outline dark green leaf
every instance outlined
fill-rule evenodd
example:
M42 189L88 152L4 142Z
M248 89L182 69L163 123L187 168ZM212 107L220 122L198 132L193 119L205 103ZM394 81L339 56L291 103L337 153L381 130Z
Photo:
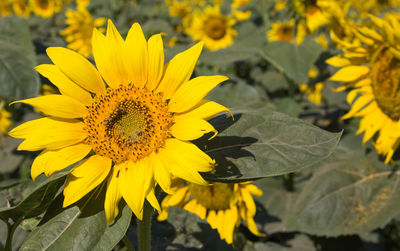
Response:
M45 211L52 201L58 190L63 183L66 175L63 171L59 173L55 174L50 178L47 178L42 176L38 177L36 181L27 181L19 185L23 191L22 192L23 199L16 206L5 208L0 209L0 218L5 219L11 218L15 221L22 218L28 218L37 216L41 214Z
M283 71L290 79L299 84L304 82L307 79L309 71L319 56L322 51L322 47L318 44L310 39L306 39L302 44L298 45L292 43L286 42L272 42L267 45L265 54L267 58L279 71Z
M32 231L23 244L20 250L111 250L122 238L125 234L129 226L132 214L130 209L127 205L120 211L120 215L114 223L108 226L107 225L104 210L98 210L103 206L100 202L101 200L95 202L91 201L82 210L77 206L72 206L65 209L62 208L63 196L58 196L37 228Z
M309 124L301 120L267 109L257 109L262 106L253 105L235 113L235 120L233 121L231 117L221 116L215 118L210 121L220 133L217 137L210 141L198 141L200 147L211 156L216 159L217 164L216 168L216 172L212 174L208 173L203 176L210 181L240 181L251 180L294 172L313 165L327 158L334 150L340 138L341 133L331 133Z
M329 161L324 162L321 167L317 170L297 198L296 202L292 204L292 209L288 218L284 220L288 229L306 232L311 234L329 236L336 236L346 234L352 234L368 232L377 228L382 227L398 214L400 195L400 171L393 170L388 166L376 160L376 157L364 157L359 154L346 153L346 148Z
M0 92L2 97L7 99L14 100L37 96L39 89L39 79L37 73L32 69L36 65L34 49L31 40L27 23L23 20L14 17L0 18L0 84Z

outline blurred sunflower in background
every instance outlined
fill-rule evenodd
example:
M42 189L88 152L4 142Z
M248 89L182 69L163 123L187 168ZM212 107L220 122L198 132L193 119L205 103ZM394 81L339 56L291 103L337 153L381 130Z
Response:
M293 7L297 14L305 19L305 23L310 33L314 32L320 27L327 24L329 20L325 17L320 8L317 0L293 0Z
M248 20L251 16L251 11L249 10L242 10L252 1L250 0L233 0L232 4L231 5L231 10L233 15L237 20L241 21Z
M11 113L6 110L5 107L5 103L0 97L0 137L2 137L7 134L8 130L12 123L10 119L11 115Z
M370 16L372 23L368 27L364 25L354 28L354 32L358 40L353 43L342 43L344 53L326 60L328 64L342 68L329 79L331 80L346 83L343 87L338 89L339 92L349 88L353 89L347 94L347 100L351 107L350 111L341 118L348 119L354 117L360 117L361 119L358 134L364 133L363 142L370 140L374 135L378 133L378 135L374 145L379 154L386 156L385 162L389 163L400 142L400 68L400 37L397 31L400 26L398 16L393 14L387 13L383 19L374 16Z
M18 146L18 150L36 151L44 149L34 161L31 170L32 179L43 173L48 176L77 162L67 177L64 190L64 207L72 205L101 184L107 186L104 205L107 222L111 223L119 214L118 204L122 197L140 221L143 216L143 204L146 199L157 210L161 210L154 192L156 182L165 192L170 190L171 174L195 184L208 185L199 172L208 172L213 170L215 162L190 141L199 138L208 133L218 133L206 120L223 111L229 111L226 107L211 101L203 100L207 93L220 83L228 79L224 76L202 76L190 79L204 43L199 43L172 58L168 64L164 66L164 54L161 34L152 35L147 42L139 24L133 24L124 40L110 20L106 36L94 28L92 43L94 59L97 69L79 53L60 47L49 47L46 52L54 64L43 64L35 68L39 73L50 80L60 91L61 95L47 95L19 101L31 105L47 116L27 122L13 129L9 134L14 137L26 139Z
M195 9L193 14L192 21L184 27L187 34L191 36L194 41L203 41L207 49L212 50L216 50L227 47L233 44L234 38L237 34L237 31L233 27L237 21L233 18L222 14L218 5L215 6L206 6L203 10Z
M322 101L323 97L322 96L322 91L324 87L324 83L322 82L316 82L315 79L317 78L318 74L318 70L314 67L312 68L311 68L308 74L309 81L312 83L308 83L310 84L304 83L300 84L299 89L302 92L306 95L309 101L317 105L320 105Z
M267 36L268 41L282 41L291 42L293 41L295 24L294 18L290 20L285 22L277 21L271 25L271 29L268 31ZM298 33L298 37L297 35L296 38L296 43L300 43L303 41L303 37L299 36L302 33Z
M12 0L1 0L0 3L0 15L3 16L7 16L12 15Z
M51 17L56 13L62 10L63 4L62 0L29 0L30 5L33 13L38 16L45 18L47 18Z
M356 8L361 16L365 16L372 13L375 14L380 13L391 8L398 7L400 4L400 0L368 0L360 1L356 0L353 0L349 1L354 8Z
M214 183L207 186L190 183L174 178L171 188L172 194L166 196L161 204L162 210L158 218L160 221L168 219L168 208L171 206L181 207L190 212L197 215L202 219L206 219L212 228L217 230L221 239L225 240L228 244L232 243L235 228L239 226L242 220L245 221L250 231L257 236L264 236L264 234L259 232L253 218L256 213L256 206L252 196L262 196L262 191L254 185L248 182L242 183Z
M66 12L66 16L67 18L65 23L69 26L59 32L65 39L67 43L68 48L72 49L87 57L92 54L92 37L93 29L96 28L103 33L105 32L105 28L100 28L106 23L106 18L98 18L94 19L86 8L81 6L76 11L69 9Z
M18 16L23 17L29 17L31 12L31 8L27 0L13 0L13 5L12 5L14 13Z

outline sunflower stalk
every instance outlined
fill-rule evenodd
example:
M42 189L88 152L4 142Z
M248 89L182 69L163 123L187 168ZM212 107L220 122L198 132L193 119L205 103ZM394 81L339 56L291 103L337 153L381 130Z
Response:
M12 241L14 233L17 228L20 224L22 222L23 218L21 218L15 222L12 224L11 224L7 222L7 229L8 227L7 238L5 248L6 251L11 251L12 249Z
M144 205L143 212L143 217L142 221L138 220L138 235L139 251L150 251L151 249L151 226L152 216L154 212L154 208L146 201Z

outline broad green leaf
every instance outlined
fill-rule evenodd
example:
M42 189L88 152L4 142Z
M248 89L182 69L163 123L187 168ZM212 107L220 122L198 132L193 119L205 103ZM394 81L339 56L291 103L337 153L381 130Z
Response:
M340 138L341 133L331 133L309 124L301 120L267 109L257 109L262 106L253 105L234 113L234 120L230 117L222 115L211 120L210 121L220 133L217 137L209 141L202 140L198 141L198 145L207 153L216 160L217 164L216 168L216 172L212 174L208 173L204 175L207 180L225 182L253 180L266 177L275 176L298 171L302 169L313 165L327 158L334 150Z
M254 243L248 242L243 250L246 251L258 251L262 250L271 251L313 251L318 249L315 246L313 241L306 235L302 234L296 234L293 239L291 239L287 241L278 243L270 241L271 242L258 242Z
M1 96L5 99L13 100L27 98L37 96L39 89L39 78L37 73L33 69L36 64L34 50L29 33L29 29L26 21L13 17L7 17L5 18L0 18L0 84L1 82L0 89Z
M43 213L51 203L54 197L57 193L59 188L64 182L66 174L65 172L61 172L53 175L50 179L42 176L38 177L36 181L29 180L19 185L22 190L22 195L23 199L17 205L10 207L0 208L0 216L3 220L7 220L9 218L13 219L13 221L23 218L29 218L37 216Z
M13 171L17 168L24 157L24 155L20 153L19 154L14 151L21 142L21 140L7 136L0 140L0 157L1 161L0 166L0 173L8 173Z
M278 99L275 101L276 109L276 110L283 113L293 117L297 117L301 112L302 110L300 106L293 98L285 97L283 98Z
M308 73L312 66L318 58L322 51L322 47L318 44L310 39L306 39L302 44L298 45L292 43L286 42L272 42L267 45L265 51L265 59L275 66L278 70L283 72L288 77L296 83L300 84L304 82L308 77Z
M115 222L108 226L107 225L104 211L100 202L96 203L88 203L86 207L82 210L77 206L73 206L63 209L62 204L63 196L58 196L47 212L39 226L34 229L24 242L20 250L110 250L120 241L125 234L130 224L132 212L126 204L120 212L120 215Z
M335 154L336 158L323 162L311 179L307 183L291 207L292 209L286 219L284 219L286 227L291 230L300 231L317 235L330 236L363 233L382 227L398 214L400 205L400 172L378 161L372 156L364 157L360 154L347 153L345 149Z

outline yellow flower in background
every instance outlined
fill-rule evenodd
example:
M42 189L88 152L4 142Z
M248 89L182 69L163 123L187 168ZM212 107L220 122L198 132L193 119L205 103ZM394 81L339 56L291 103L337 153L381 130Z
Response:
M277 0L275 3L273 10L275 11L279 11L284 10L287 6L287 2L284 0Z
M80 9L86 9L89 4L90 4L90 0L76 0L77 7L78 11Z
M321 10L321 9L318 5L316 0L293 0L293 3L294 9L301 17L305 18L307 27L310 32L311 33L312 33L322 26L328 24L328 20L324 15Z
M185 32L192 37L193 40L198 41L203 41L208 50L216 50L227 47L233 44L234 40L233 39L237 34L237 33L233 26L236 22L233 18L223 15L220 11L219 6L208 6L203 10L196 9L194 12L191 24L185 27Z
M324 87L324 86L323 82L318 82L316 83L309 84L305 83L301 84L299 88L301 92L302 92L307 95L309 101L317 105L320 105L322 101L322 95L321 93ZM315 67L311 68L308 74L308 77L311 82L318 76L318 71Z
M12 5L12 0L1 0L0 3L0 15L3 16L7 16L12 15L12 8L11 3Z
M65 39L68 44L68 48L72 49L87 57L92 53L92 42L91 44L93 29L97 27L100 32L104 32L106 28L99 28L106 22L106 18L96 18L95 20L85 8L80 8L76 11L68 9L65 14L67 18L65 22L68 26L68 27L59 32Z
M353 7L357 9L361 15L361 16L365 16L372 13L377 14L387 10L391 8L398 7L400 4L400 0L368 0L360 1L356 0L352 0L350 1L349 1Z
M191 8L192 1L188 0L181 0L183 1L175 0L171 0L173 1L168 4L169 14L171 17L175 17L183 19L189 15L192 11L192 6Z
M157 220L166 220L168 216L168 208L171 206L181 207L190 212L197 215L202 219L206 219L212 228L217 230L221 239L225 240L229 245L233 240L233 235L235 228L239 226L242 220L246 222L249 229L252 233L258 236L265 236L259 232L253 218L256 213L256 206L251 195L262 196L262 191L254 185L247 182L243 183L214 183L208 186L204 186L185 182L179 179L174 179L171 189L174 193L166 196L162 202L162 211Z
M29 4L27 0L13 0L13 5L12 5L14 13L18 16L23 17L29 17L31 12L31 9Z
M147 42L139 24L133 24L124 40L110 20L106 36L94 28L92 42L94 59L97 69L85 58L77 52L61 47L52 47L47 49L47 53L54 64L43 64L35 68L39 73L50 80L59 90L62 95L48 95L19 101L33 106L48 116L27 122L13 129L9 134L14 137L24 139L17 150L37 151L44 149L32 164L31 175L33 179L42 173L48 176L77 162L67 177L64 190L64 207L71 205L102 184L107 187L104 204L107 222L112 222L119 213L118 204L122 197L138 218L142 219L145 198L157 210L161 210L154 193L154 188L156 183L165 191L169 191L172 175L197 184L208 185L199 173L213 171L214 161L190 141L199 138L208 133L218 133L206 120L228 109L214 102L203 99L215 86L228 79L224 76L202 76L190 79L204 43L199 43L172 58L168 64L164 65L164 54L161 34L152 35Z
M58 90L54 87L48 84L42 84L41 86L40 93L41 95L45 95L60 94Z
M351 107L350 111L341 118L348 119L354 117L361 117L360 126L357 134L364 133L363 142L370 140L375 134L379 134L374 145L379 153L386 156L385 162L389 163L400 142L400 91L399 87L400 83L400 38L398 31L400 25L398 17L386 13L384 20L370 15L373 24L369 26L358 26L354 31L357 37L361 42L358 46L356 43L343 43L344 54L327 59L328 64L342 68L329 79L338 82L344 82L346 85L336 90L341 91L351 88L352 89L347 96L347 100Z
M282 22L278 21L272 24L270 29L267 34L268 36L268 41L283 41L292 42L294 34L294 19L291 20L286 22Z
M56 13L60 11L61 11L63 4L62 0L29 0L32 11L35 15L45 18L47 18L51 17Z
M251 15L251 11L249 10L240 10L252 1L250 0L233 0L233 2L231 5L231 10L233 14L236 19L242 21L247 20L249 19Z
M11 115L11 113L6 110L4 106L5 106L5 102L0 99L0 137L1 137L7 134L8 130L12 123L10 119Z

